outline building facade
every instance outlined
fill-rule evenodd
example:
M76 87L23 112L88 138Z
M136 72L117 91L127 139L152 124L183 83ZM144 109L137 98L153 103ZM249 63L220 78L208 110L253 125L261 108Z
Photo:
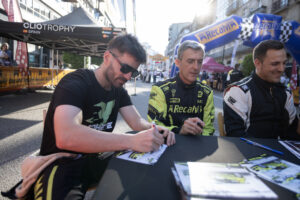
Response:
M99 23L99 27L115 27L126 28L127 32L135 34L135 0L60 0L16 0L18 1L23 21L32 22L42 22L57 19L70 13L78 7L82 8ZM61 60L61 55L63 52L56 51L54 58L51 58L51 49L31 44L27 44L29 64L30 67L52 67L49 61L53 59L57 65L57 61ZM0 37L0 43L2 44L5 42L9 43L11 49L14 53L16 50L16 42L8 39ZM1 1L0 6L0 19L8 22L8 18Z

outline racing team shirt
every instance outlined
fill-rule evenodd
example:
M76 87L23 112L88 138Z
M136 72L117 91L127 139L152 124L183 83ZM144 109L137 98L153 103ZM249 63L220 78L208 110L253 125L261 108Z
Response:
M158 125L164 126L175 133L179 133L180 130L185 120L188 118L199 117L205 124L202 135L212 135L214 132L214 128L213 124L214 118L214 110L213 93L212 89L198 81L191 85L187 85L182 82L178 75L171 79L157 83L153 85L150 93L148 109L148 113L147 117L149 121L154 121Z

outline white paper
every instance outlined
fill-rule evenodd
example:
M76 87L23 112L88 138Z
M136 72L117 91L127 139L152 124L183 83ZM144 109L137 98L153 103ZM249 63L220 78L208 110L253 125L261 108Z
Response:
M245 161L245 166L260 177L294 192L299 193L300 193L300 179L296 177L298 177L300 173L300 166L290 162L278 158L274 156L263 156L258 159L256 159L249 161Z
M292 153L299 159L300 159L300 141L279 141L280 143Z
M116 158L122 159L134 162L150 165L152 165L156 163L162 154L163 154L167 147L167 145L163 144L158 150L153 152L143 153L131 151L124 151L117 153Z
M260 180L253 174L246 169L236 164L211 163L195 162L189 162L184 165L184 163L174 163L179 177L184 189L188 196L194 196L214 198L222 197L223 198L235 198L239 199L246 198L265 198L276 199L277 195L271 190Z

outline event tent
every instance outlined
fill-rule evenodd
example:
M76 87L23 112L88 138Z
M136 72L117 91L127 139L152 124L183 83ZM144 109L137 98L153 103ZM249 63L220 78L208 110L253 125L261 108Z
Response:
M98 23L87 13L83 9L79 7L69 14L58 19L38 23L24 22L14 22L0 21L0 36L37 45L38 45L52 49L61 50L82 55L97 56L102 56L106 48L108 41L116 35L126 30L123 28L100 27Z
M216 62L212 57L206 57L203 62L201 71L212 72L227 72L231 70L233 68L226 66L225 66Z

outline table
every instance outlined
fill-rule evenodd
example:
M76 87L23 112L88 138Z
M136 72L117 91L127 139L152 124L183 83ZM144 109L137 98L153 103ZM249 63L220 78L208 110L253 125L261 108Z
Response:
M280 155L246 143L238 138L230 137L204 136L191 136L193 135L184 136L176 134L176 144L167 149L156 164L152 166L135 163L115 158L112 158L103 176L98 185L93 197L94 200L103 199L107 200L114 199L131 199L144 200L149 199L153 200L160 199L172 200L177 199L181 199L181 195L172 175L170 168L174 161L196 161L207 162L230 163L237 163L241 161L245 158L251 158L266 153L295 163L300 165L300 161L280 144L277 140L269 139L250 139L253 141L263 144L280 151L284 152L284 155ZM267 181L263 180L265 184L269 186L279 197L279 199L296 199L296 195L288 190Z

